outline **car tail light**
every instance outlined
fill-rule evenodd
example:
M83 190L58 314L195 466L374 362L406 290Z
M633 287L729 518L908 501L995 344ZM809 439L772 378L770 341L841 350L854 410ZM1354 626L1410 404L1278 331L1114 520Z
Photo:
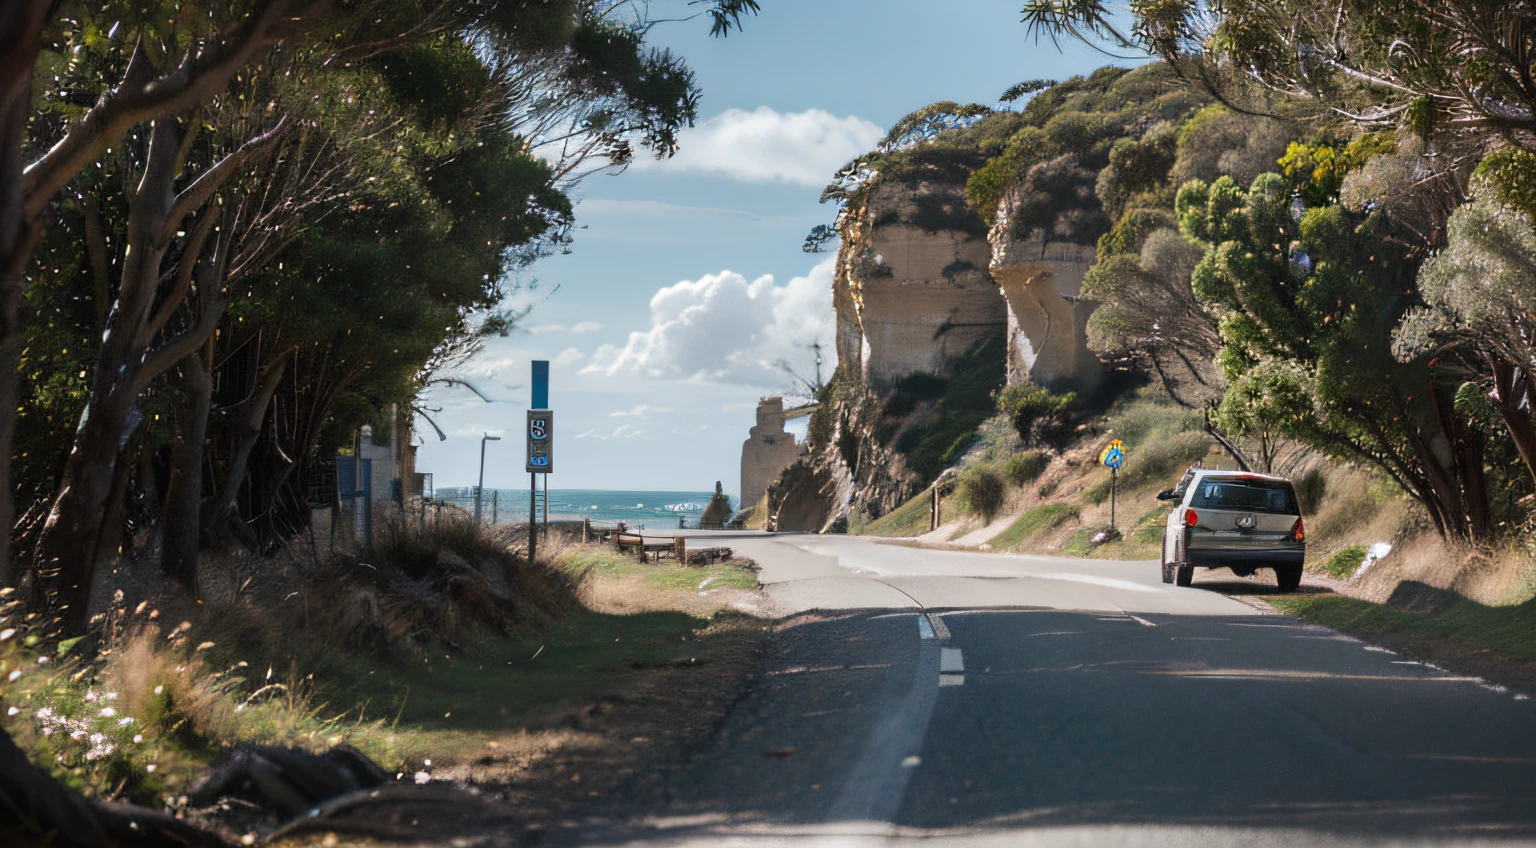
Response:
M1305 542L1305 531L1303 521L1299 516L1291 531L1294 540L1298 542Z
M1184 515L1184 524L1188 527L1195 527L1198 523L1198 515L1193 509L1186 509Z

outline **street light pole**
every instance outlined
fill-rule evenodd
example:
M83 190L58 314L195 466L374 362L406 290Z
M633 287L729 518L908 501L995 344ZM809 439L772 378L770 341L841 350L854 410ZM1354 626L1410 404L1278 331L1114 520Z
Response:
M480 522L482 514L482 504L486 442L500 440L499 436L492 436L487 433L482 437L482 447L480 463L479 479L479 483L477 487L475 501L475 521Z

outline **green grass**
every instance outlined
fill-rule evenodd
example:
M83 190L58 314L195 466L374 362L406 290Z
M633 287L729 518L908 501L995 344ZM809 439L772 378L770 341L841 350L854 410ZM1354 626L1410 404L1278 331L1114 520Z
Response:
M1159 505L1138 518L1128 536L1133 543L1145 545L1161 546L1165 529L1165 520L1168 512L1167 507Z
M931 510L931 493L925 490L891 512L867 525L863 530L866 535L882 537L912 537L928 532L930 528Z
M1356 545L1343 548L1331 554L1323 565L1323 571L1328 575L1337 579L1346 580L1352 577L1361 564L1368 551L1365 546Z
M587 547L570 549L561 553L555 560L556 567L565 571L578 581L594 573L617 579L627 579L641 574L647 587L669 590L695 590L707 580L710 588L728 588L755 589L758 584L754 573L739 566L726 563L707 566L682 566L670 561L642 564L633 556L621 554L610 549Z
M368 702L380 714L398 719L401 728L434 731L492 730L545 724L569 710L624 691L627 675L636 669L687 658L691 638L710 621L674 611L611 616L584 610L570 614L542 633L521 638L490 640L458 656L429 657L415 663L352 662L324 682L323 693L338 703Z
M1388 604L1379 604L1341 596L1327 595L1310 597L1290 596L1270 599L1270 603L1285 613L1359 637L1381 642L1399 652L1420 656L1432 656L1450 652L1469 654L1491 652L1525 662L1536 662L1536 601L1528 601L1517 606L1493 607L1482 605L1453 594L1422 588L1444 596L1444 606L1436 612L1413 612Z
M1063 503L1051 503L1035 507L1024 513L1010 526L991 540L991 547L1001 549L1010 548L1031 538L1044 531L1055 528L1078 517L1081 512L1081 507L1075 504Z
M1062 547L1062 552L1071 556L1085 557L1094 550L1091 541L1093 534L1098 531L1097 528L1081 528L1075 532Z

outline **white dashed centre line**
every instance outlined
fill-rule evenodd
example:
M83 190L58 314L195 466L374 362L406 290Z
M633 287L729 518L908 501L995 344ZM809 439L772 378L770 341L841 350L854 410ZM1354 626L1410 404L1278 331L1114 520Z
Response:
M961 649L955 648L942 648L940 656L940 670L938 686L942 687L963 685L965 679L963 657Z
M941 648L940 669L941 672L964 672L963 655L961 649L955 648Z

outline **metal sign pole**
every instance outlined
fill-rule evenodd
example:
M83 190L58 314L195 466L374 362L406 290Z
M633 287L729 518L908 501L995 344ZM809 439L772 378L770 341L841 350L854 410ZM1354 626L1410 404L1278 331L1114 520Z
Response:
M1116 512L1117 468L1112 468L1111 503L1111 530L1115 529L1116 525Z
M536 539L539 532L538 475L545 475L545 496L544 519L547 530L548 474L552 472L553 413L548 407L549 361L537 360L532 362L532 391L525 432L527 439L527 459L526 470L530 473L529 534L529 563L534 561L537 543Z

